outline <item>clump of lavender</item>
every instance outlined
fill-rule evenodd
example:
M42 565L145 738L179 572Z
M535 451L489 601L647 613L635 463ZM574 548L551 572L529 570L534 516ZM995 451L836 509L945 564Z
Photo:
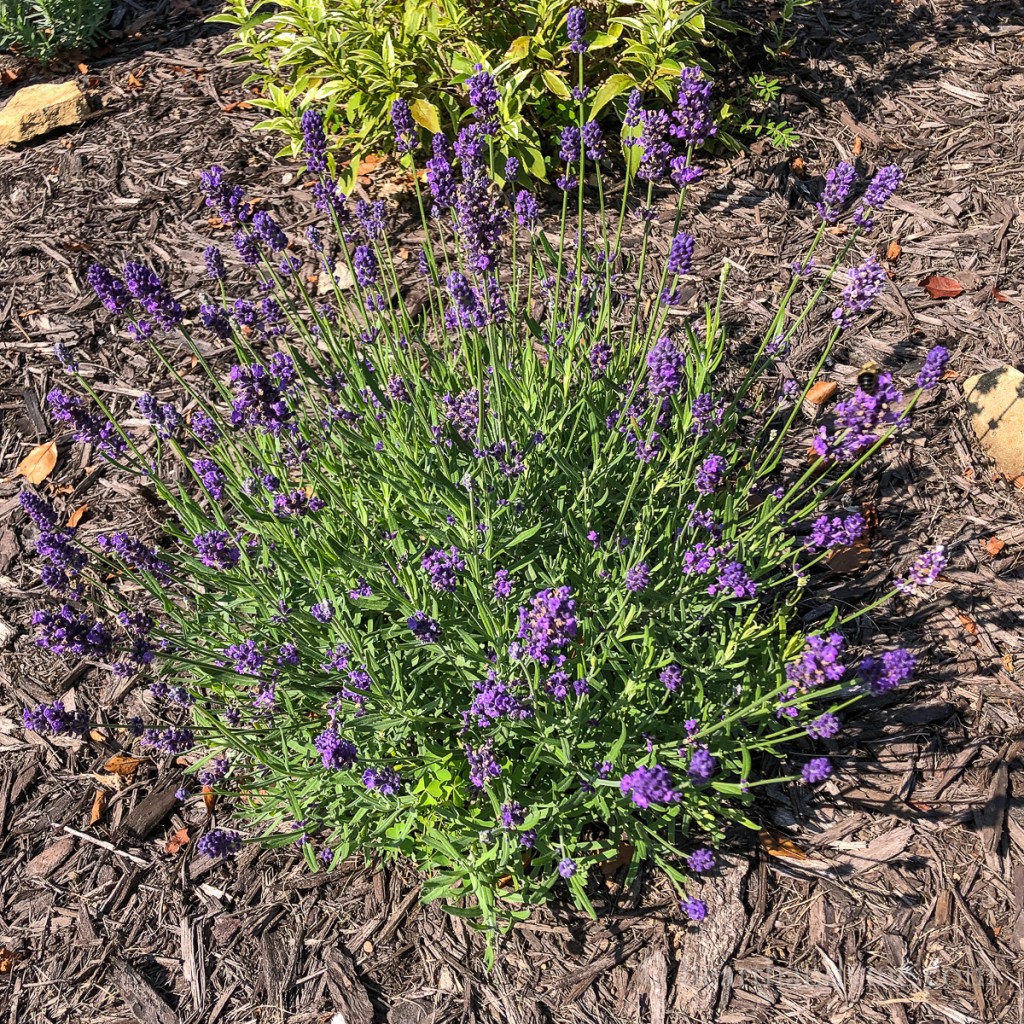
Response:
M823 231L797 265L819 267L824 289L838 266L861 263L829 312L800 306L801 279L794 280L748 364L728 360L731 326L716 303L693 317L678 279L698 272L684 189L701 175L697 151L715 132L709 81L685 68L669 110L628 97L622 139L627 197L618 216L603 207L602 165L616 141L585 116L584 78L576 83L578 117L559 138L565 219L545 220L537 196L516 186L521 167L501 154L502 84L480 66L465 81L470 110L456 140L437 135L423 154L407 97L392 102L396 147L423 187L424 240L410 260L390 241L384 201L349 198L330 172L330 143L316 110L301 118L316 223L298 240L217 167L203 175L200 192L232 236L243 266L229 275L216 246L203 255L218 296L193 303L141 263L87 272L99 299L170 372L134 411L78 355L47 400L62 441L86 444L112 477L132 473L165 509L162 534L79 534L40 492L20 499L52 603L33 617L39 648L131 683L140 700L121 736L146 755L186 759L201 786L247 792L233 807L248 836L299 847L314 871L359 852L414 858L440 899L476 897L482 924L494 928L506 875L525 905L566 889L585 910L588 875L628 837L677 881L682 919L700 922L708 906L686 889L713 870L726 829L762 785L824 781L852 703L910 687L918 665L909 650L855 650L845 631L855 615L844 605L818 633L805 634L795 578L813 592L823 552L861 539L867 523L833 504L849 472L870 470L870 453L908 421L919 390L938 387L949 355L935 348L906 396L882 373L876 387L846 395L812 432L777 399L777 361L802 329L812 330L823 359L875 304L887 282L878 262L858 255L860 236L902 180L897 168L878 171L845 234ZM52 701L24 709L26 729L88 741L87 714ZM835 223L855 197L852 167L832 171L821 198L822 218ZM942 551L926 553L894 584L893 593L922 593L945 565ZM679 188L675 217L629 199L636 183ZM198 840L203 855L236 856L243 832L220 826ZM564 26L577 66L587 57L587 15L574 8ZM304 249L336 286L313 296L296 254ZM640 250L619 245L634 209L642 220ZM791 479L781 470L804 463L809 443L820 459ZM235 353L225 369L209 353ZM342 264L355 287L340 286Z

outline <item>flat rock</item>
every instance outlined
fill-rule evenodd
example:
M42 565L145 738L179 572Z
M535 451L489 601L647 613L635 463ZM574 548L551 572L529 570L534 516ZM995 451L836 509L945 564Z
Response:
M88 101L76 82L48 83L27 86L19 89L0 111L0 146L10 146L30 140L59 128L79 124L89 112Z
M1024 374L1010 366L1003 366L994 370L968 378L963 384L968 410L974 430L983 448L1003 474L1014 478L1024 474Z
M353 288L355 284L352 274L344 260L339 260L334 269L334 277L340 290L345 291ZM317 284L317 296L329 295L334 293L334 286L331 281L331 275L325 270L321 270Z

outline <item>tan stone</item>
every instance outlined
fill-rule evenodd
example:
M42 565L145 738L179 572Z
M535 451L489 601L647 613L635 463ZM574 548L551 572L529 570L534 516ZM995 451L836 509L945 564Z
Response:
M76 82L34 84L21 88L0 111L0 146L10 146L33 139L59 128L80 123L90 111L86 98Z
M970 377L963 383L968 411L975 431L983 448L1002 473L1013 478L1024 474L1024 374L1011 366L1003 366L986 373Z

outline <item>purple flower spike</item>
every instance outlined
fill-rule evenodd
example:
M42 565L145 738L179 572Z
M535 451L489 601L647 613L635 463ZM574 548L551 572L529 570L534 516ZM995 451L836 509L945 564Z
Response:
M242 848L242 841L241 836L237 831L218 829L212 829L201 837L197 844L198 853L213 859L233 858Z
M686 361L684 354L669 337L662 337L657 341L648 354L647 360L648 370L648 390L655 396L667 396L676 394L684 387L686 379L685 373Z
M689 870L695 873L705 873L711 871L715 868L716 862L713 852L709 849L704 847L700 847L687 857L687 866Z
M105 308L115 314L123 312L128 306L130 302L130 296L124 281L105 267L97 263L88 267L87 276L88 283L93 287Z
M689 274L691 270L695 241L692 235L682 231L672 240L668 262L668 270L670 274L681 276Z
M469 77L465 83L469 93L469 99L480 130L484 135L492 136L496 135L499 127L497 106L500 96L493 77L482 69L482 65L478 64L474 68L475 74Z
M802 767L801 775L804 781L809 784L815 784L823 781L831 775L832 771L832 767L828 758L822 757L812 759Z
M391 109L391 118L395 133L395 148L397 153L408 153L415 150L418 140L418 132L408 102L401 98L397 98L393 103Z
M864 264L849 271L849 282L842 292L842 304L833 311L832 318L841 329L849 329L857 316L869 311L887 281L887 274L875 255L866 260Z
M579 54L586 53L587 45L584 40L587 27L587 16L585 10L579 7L574 7L569 10L567 17L567 32L570 44L569 48L571 52Z
M566 857L559 862L557 870L560 877L564 879L568 879L574 876L578 868L577 863L570 858Z
M632 593L636 593L646 589L650 582L651 576L649 568L646 563L640 563L629 569L626 574L624 586L626 590Z
M843 206L847 201L858 174L854 166L844 161L838 164L827 172L825 185L820 200L816 205L816 209L824 221L829 224L835 224L838 220Z
M418 611L407 619L407 627L420 642L426 644L439 643L444 635L439 623L428 616L422 611Z
M673 124L670 130L672 135L688 146L699 146L715 135L717 131L711 108L711 83L703 78L702 70L698 67L683 68L681 73L676 106L672 113Z
M918 375L916 382L917 386L923 390L933 390L946 371L950 356L949 350L940 345L931 349L927 355L923 366Z
M307 169L314 174L319 174L327 169L327 141L323 126L323 116L318 110L308 109L302 115L300 124L303 135L303 147L307 157Z
M717 759L711 755L706 747L698 747L693 751L688 768L688 774L692 782L699 784L705 783L713 777L717 769Z
M658 763L651 767L641 766L623 777L620 782L620 791L624 794L629 794L633 803L644 810L652 804L669 804L677 802L681 799L680 793L673 788L671 776L667 769Z
M327 728L315 738L315 746L321 757L322 764L326 768L337 771L346 770L352 768L358 756L358 751L354 744L340 737L335 728Z
M863 198L864 206L874 209L879 209L892 197L904 180L904 172L896 165L888 165L878 170L866 190Z
M879 660L869 656L861 662L857 674L874 694L886 693L907 682L911 679L916 668L916 658L907 650L901 648L884 653Z
M370 767L363 773L362 781L367 790L374 790L385 796L393 796L398 794L401 784L401 774L390 768L374 768Z
M916 595L933 583L946 566L948 561L943 546L939 545L934 549L919 556L905 577L897 579L895 585L902 592L908 595Z
M698 469L695 479L695 486L698 492L703 495L709 495L715 492L724 481L725 475L728 470L728 462L724 457L714 454L706 458L702 465Z
M681 902L680 909L685 913L689 920L698 923L703 921L707 917L708 909L707 905L705 901L697 898L690 897Z

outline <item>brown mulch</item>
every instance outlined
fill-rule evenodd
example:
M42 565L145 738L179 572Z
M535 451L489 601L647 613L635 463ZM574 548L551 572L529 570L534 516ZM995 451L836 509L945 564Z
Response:
M764 794L761 837L738 836L716 877L701 885L713 913L701 932L683 926L664 883L650 875L626 892L611 878L597 924L557 908L542 912L501 944L493 973L484 967L482 942L460 920L419 904L413 874L352 863L333 875L310 875L295 852L246 850L234 866L214 865L190 852L206 818L202 803L177 804L175 766L110 766L114 745L25 737L16 723L22 704L72 693L85 706L113 713L126 694L86 665L58 665L35 654L28 620L42 597L11 471L23 454L52 434L39 402L59 378L49 354L55 341L82 348L128 394L161 384L161 373L110 324L83 282L87 263L145 257L188 290L196 286L211 227L195 191L199 171L220 162L289 225L309 217L309 200L291 165L274 162L272 139L248 131L260 113L244 107L243 73L216 56L223 42L177 6L156 5L160 17L79 76L97 100L90 122L0 159L0 698L0 1022L344 1021L348 1024L691 1021L953 1022L1024 1021L1024 809L1021 805L1024 689L1024 494L989 467L975 444L957 387L970 373L1024 360L1024 17L1012 3L833 0L800 11L798 43L780 71L786 111L802 135L794 154L759 147L710 171L691 218L700 262L712 278L724 257L730 259L729 314L739 343L767 322L786 265L811 237L805 199L829 164L857 153L871 167L896 160L909 178L874 240L895 285L827 371L845 385L869 357L908 379L932 344L950 346L957 378L940 387L903 446L855 496L876 506L880 521L868 564L824 584L823 600L850 601L879 587L924 547L944 542L952 560L931 598L874 612L860 640L905 643L920 652L927 672L913 692L863 709L835 746L838 775L812 795L793 787ZM154 516L135 486L90 469L84 454L66 444L51 486L69 510L87 503L89 529L144 528ZM965 289L956 299L932 300L918 283L930 273L955 278ZM788 367L798 377L816 341L805 337ZM93 825L97 790L108 794Z

